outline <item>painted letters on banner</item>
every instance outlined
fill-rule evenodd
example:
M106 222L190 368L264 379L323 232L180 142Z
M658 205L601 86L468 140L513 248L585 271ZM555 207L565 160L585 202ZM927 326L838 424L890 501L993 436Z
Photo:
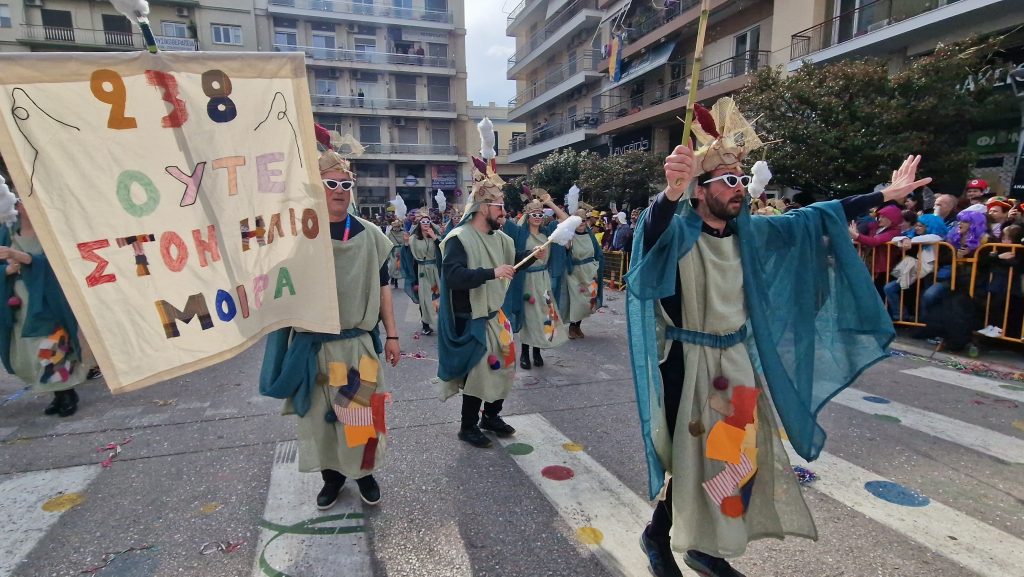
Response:
M273 328L293 326L320 332L338 332L337 298L324 193L319 178L305 66L301 54L136 53L37 53L0 55L0 150L50 261L113 391L134 389L220 362L245 349Z

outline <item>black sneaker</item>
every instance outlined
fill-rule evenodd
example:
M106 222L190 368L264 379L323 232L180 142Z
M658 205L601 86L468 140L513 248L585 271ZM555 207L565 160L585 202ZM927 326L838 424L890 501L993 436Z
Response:
M90 368L87 374L87 380L94 380L102 377L102 370L97 366L93 366L95 367Z
M534 346L533 351L533 365L538 368L544 366L544 361L541 355L540 348Z
M706 554L696 550L688 550L684 560L686 565L703 577L745 577L743 574L736 570L724 559Z
M75 390L73 388L68 390L64 391L58 404L57 416L62 417L67 417L73 415L77 410L77 406L79 398Z
M362 501L368 505L375 505L379 503L381 498L380 487L372 475L368 475L356 480Z
M641 534L640 542L642 549L648 557L651 573L656 577L682 577L682 573L677 564L671 550L668 540L663 541L653 538L650 534L650 523Z
M516 429L509 425L498 415L490 416L485 413L482 417L480 423L480 428L494 432L499 437L508 437L514 435Z
M54 393L54 397L48 405L44 410L44 414L49 415L54 415L58 414L63 396L63 391L58 391Z
M492 445L492 441L477 427L476 426L469 428L463 428L459 430L458 437L459 439L477 448L490 448Z
M428 325L424 325L421 331L421 335L425 336L429 336L433 334L434 330Z
M519 366L524 370L531 370L531 363L529 353L526 349L521 352Z
M331 508L337 501L340 493L344 485L344 482L339 483L335 482L326 482L317 496L317 508L321 510L326 510Z

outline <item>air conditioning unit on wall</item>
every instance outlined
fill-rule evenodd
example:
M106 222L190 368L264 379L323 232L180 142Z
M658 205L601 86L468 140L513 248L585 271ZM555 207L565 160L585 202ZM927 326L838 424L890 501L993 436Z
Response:
M41 7L44 5L43 4L42 0L24 0L24 5L29 6Z
M188 7L176 7L176 15L179 17L186 18L190 16L190 11Z
M393 118L391 123L395 126L405 126L406 120L405 118Z

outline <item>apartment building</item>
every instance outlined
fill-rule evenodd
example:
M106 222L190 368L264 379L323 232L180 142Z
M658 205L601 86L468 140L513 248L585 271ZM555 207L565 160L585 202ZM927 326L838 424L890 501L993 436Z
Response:
M480 137L477 125L485 116L490 119L494 127L495 147L497 154L497 173L506 180L527 174L527 166L523 164L510 162L508 144L513 140L524 134L527 126L521 122L515 122L508 120L509 107L491 102L486 105L479 105L468 101L467 106L469 121L465 126L466 130L466 141L469 147L468 154L479 156ZM462 190L468 190L472 180L470 171L464 176Z
M360 210L367 216L384 210L389 200L400 194L409 208L425 206L441 188L451 204L458 202L459 185L468 164L466 137L466 82L464 0L255 0L260 50L305 53L315 120L339 136L350 133L367 149L353 164L358 177Z
M700 7L700 0L668 0L656 3L621 0L578 0L569 3L556 0L525 0L508 16L508 34L517 38L517 51L508 64L509 77L517 81L518 94L510 104L510 118L527 123L527 133L510 144L512 161L534 163L552 150L567 146L613 155L632 150L654 150L665 153L681 140L682 124L678 119L687 104ZM774 0L712 0L704 57L699 75L697 99L709 103L744 86L752 72L771 63Z
M142 37L135 26L108 2L88 0L0 0L0 52L57 51L128 51L145 49ZM159 49L164 50L252 51L257 49L256 27L251 0L154 0L150 0L150 19Z
M893 71L902 69L913 57L931 52L939 42L948 43L966 39L972 35L1008 34L1003 43L1006 49L1002 56L1010 61L1009 65L993 68L976 77L965 74L961 88L969 91L986 82L997 90L1013 91L1020 105L1003 110L986 111L987 120L965 135L965 144L980 155L973 171L974 176L986 179L996 193L1006 194L1014 181L1024 190L1024 162L1019 162L1024 125L1024 37L1017 29L1024 23L1024 1L1014 0L776 0L772 49L783 57L787 70L793 71L802 66L833 62L841 59L875 57L887 59Z

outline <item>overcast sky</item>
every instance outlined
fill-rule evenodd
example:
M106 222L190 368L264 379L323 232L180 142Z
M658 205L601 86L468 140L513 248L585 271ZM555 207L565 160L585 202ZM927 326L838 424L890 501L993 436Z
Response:
M515 40L505 35L506 15L518 4L519 0L465 0L467 34L466 39L468 94L470 100L482 105L492 101L499 105L507 106L509 100L515 96L515 82L506 79L507 60L515 51Z

